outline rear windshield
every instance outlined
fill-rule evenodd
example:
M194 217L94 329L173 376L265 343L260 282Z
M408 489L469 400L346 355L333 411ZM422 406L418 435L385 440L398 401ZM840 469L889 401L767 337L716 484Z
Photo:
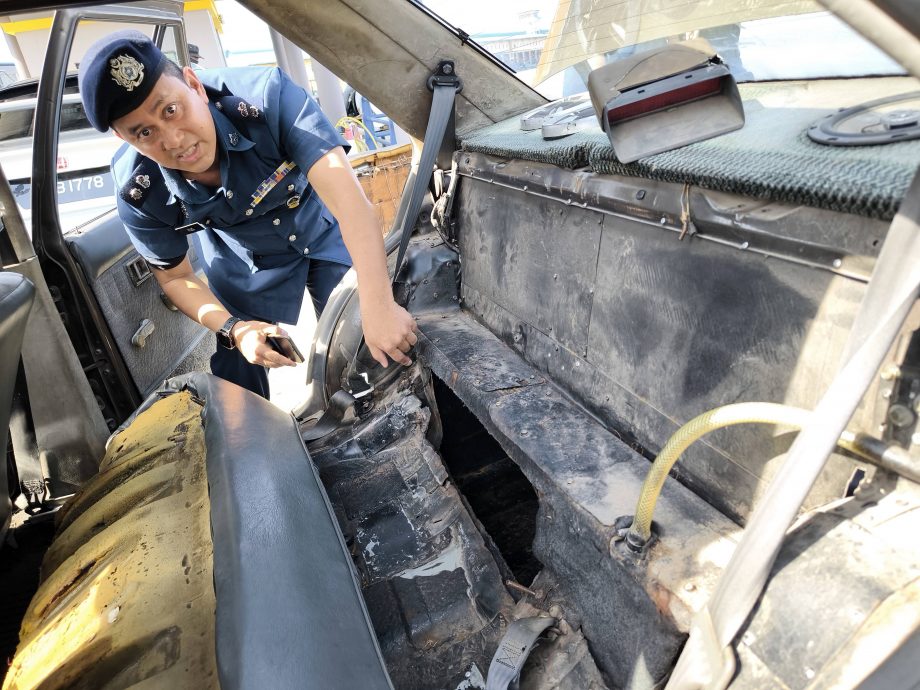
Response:
M0 142L23 138L28 138L33 135L35 114L34 108L25 105L23 109L0 113ZM91 128L80 103L65 104L62 108L60 132L66 132Z
M34 123L35 115L34 102L37 86L34 82L21 83L0 91L0 102L13 108L6 112L0 112L0 142L30 137L34 136ZM60 131L65 132L92 128L86 117L81 102L63 104L61 112ZM69 75L64 95L76 93L75 77ZM21 106L17 108L17 101L22 101Z

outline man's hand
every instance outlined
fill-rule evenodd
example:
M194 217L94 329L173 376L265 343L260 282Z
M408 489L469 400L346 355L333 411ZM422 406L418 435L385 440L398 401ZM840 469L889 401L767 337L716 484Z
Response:
M406 355L417 342L415 319L388 295L389 299L384 299L382 305L376 306L361 301L362 323L366 344L373 358L384 367L388 366L387 356L396 362L407 366L412 364L412 360Z
M339 222L341 232L357 273L361 312L365 341L372 356L385 368L388 364L387 357L403 365L411 365L411 360L406 355L417 341L416 324L410 314L393 300L380 224L372 206L366 197L342 148L336 147L314 163L307 173L308 181Z
M266 336L288 336L286 332L278 326L264 322L256 321L241 321L234 325L230 335L237 348L250 363L270 368L275 368L283 366L296 366L295 362L274 350L266 341Z

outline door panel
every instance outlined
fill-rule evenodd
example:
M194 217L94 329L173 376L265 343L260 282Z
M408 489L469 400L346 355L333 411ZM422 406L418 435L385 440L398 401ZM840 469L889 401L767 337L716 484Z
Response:
M197 348L211 350L210 339L204 339L208 331L167 304L160 288L146 263L134 249L117 214L113 211L76 232L65 236L65 242L80 267L106 321L120 353L141 396L145 397L179 368L181 363ZM197 259L190 248L193 265L197 265Z

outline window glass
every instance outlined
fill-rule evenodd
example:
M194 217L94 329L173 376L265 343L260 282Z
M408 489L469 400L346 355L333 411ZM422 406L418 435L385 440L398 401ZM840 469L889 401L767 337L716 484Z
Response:
M552 99L584 91L588 72L603 64L675 41L705 37L728 64L738 81L788 80L904 74L900 66L813 0L765 0L755 3L745 0L509 0L497 5L490 0L469 0L461 4L445 0L421 0L425 6L452 25L470 34L471 38L516 72L521 79Z

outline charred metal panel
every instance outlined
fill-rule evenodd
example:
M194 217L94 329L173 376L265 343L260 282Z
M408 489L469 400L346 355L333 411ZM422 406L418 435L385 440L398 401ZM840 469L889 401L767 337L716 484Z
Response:
M486 669L501 636L503 623L514 602L504 588L501 572L451 482L440 458L427 439L431 411L404 386L378 401L372 414L317 443L310 450L352 551L366 600L392 680L398 688L456 687L472 664ZM407 374L410 388L418 384L417 370Z
M689 625L690 612L703 604L733 548L733 526L724 516L675 482L666 485L657 512L662 538L644 561L618 547L609 547L617 517L632 514L649 463L574 403L486 329L462 312L441 316L433 314L420 317L420 358L469 408L530 480L540 500L533 554L558 576L559 588L576 611L594 658L617 687L651 687L668 672ZM494 391L481 385L496 362L503 362L523 384ZM482 374L478 369L481 353L487 354Z
M789 208L687 191L681 187L560 170L550 166L464 155L457 220L463 270L463 304L505 341L604 420L608 427L652 456L678 426L703 411L732 402L762 400L811 407L835 371L872 262L881 224L823 211ZM714 433L688 451L676 469L679 476L727 514L742 522L790 439L767 427L749 426ZM852 469L849 463L837 458L831 462L805 507L815 507L841 495ZM684 221L688 235L679 240Z
M526 205L510 199L508 190L494 187L477 188L475 193L461 193L459 221L462 233L463 283L471 285L542 331L551 334L561 345L583 353L588 345L587 325L590 315L601 234L600 216L538 197L526 197Z
M464 312L441 318L434 314L421 318L420 358L445 380L531 480L541 501L533 552L547 568L532 586L533 600L552 612L554 604L563 608L560 615L582 629L593 657L616 687L652 687L667 674L689 624L689 615L704 604L735 546L733 529L727 519L677 482L666 482L656 513L658 538L644 558L637 558L619 542L611 543L616 517L630 514L649 464L548 382L497 391L483 390L475 384L477 352L506 347L505 362L519 368L516 355ZM804 516L783 547L764 594L736 644L741 665L731 687L745 690L765 687L812 688L836 681L848 686L873 673L890 657L902 674L911 667L894 650L920 634L920 551L911 537L920 527L920 513L915 509L918 486L880 473L853 497ZM449 336L459 332L468 345L459 348Z

